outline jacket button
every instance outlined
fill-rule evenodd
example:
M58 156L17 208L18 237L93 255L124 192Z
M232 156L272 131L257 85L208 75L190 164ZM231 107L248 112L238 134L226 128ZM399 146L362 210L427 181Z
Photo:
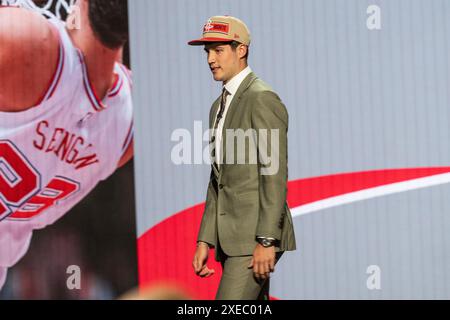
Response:
M219 189L223 189L224 185L223 184L219 184Z

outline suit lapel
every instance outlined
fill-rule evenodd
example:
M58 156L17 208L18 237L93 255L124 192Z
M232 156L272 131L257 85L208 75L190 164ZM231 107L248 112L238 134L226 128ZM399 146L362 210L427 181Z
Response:
M243 81L239 87L230 105L225 118L222 133L222 142L221 157L223 161L224 153L223 151L226 146L226 129L230 127L231 122L238 108L238 105L243 94L257 78L255 74L252 71Z
M209 128L212 129L213 129L214 125L214 120L215 122L216 115L218 111L220 103L220 98L213 103L212 108L210 115L209 122Z
M237 108L236 106L238 105L241 98L243 94L250 86L253 81L257 79L256 75L252 72L245 78L239 87L228 109L224 124L224 129L229 127L234 114L235 114Z

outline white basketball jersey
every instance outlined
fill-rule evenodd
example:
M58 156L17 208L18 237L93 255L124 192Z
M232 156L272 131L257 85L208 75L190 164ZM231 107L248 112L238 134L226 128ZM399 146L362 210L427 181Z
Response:
M63 23L56 19L48 21L58 30L60 38L59 59L57 69L46 93L35 107L19 113L0 112L0 289L7 268L15 264L26 252L34 229L39 229L53 223L67 212L90 192L100 181L105 179L113 173L132 139L133 129L132 112L131 81L129 71L118 62L115 66L115 84L104 99L100 101L93 90L84 63L83 55L72 43Z

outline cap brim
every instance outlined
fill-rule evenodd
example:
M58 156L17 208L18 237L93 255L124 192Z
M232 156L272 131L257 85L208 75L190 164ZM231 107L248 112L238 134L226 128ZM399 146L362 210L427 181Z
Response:
M197 45L203 45L208 43L219 42L232 42L233 40L226 38L207 37L199 39L195 40L193 40L188 42L188 45L196 46Z

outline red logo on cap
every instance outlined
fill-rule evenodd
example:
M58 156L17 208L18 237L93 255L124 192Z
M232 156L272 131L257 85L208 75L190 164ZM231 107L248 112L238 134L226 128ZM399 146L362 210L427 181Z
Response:
M204 27L203 30L204 34L206 32L212 32L219 33L228 34L229 30L229 25L226 23L220 23L209 21L208 22Z

